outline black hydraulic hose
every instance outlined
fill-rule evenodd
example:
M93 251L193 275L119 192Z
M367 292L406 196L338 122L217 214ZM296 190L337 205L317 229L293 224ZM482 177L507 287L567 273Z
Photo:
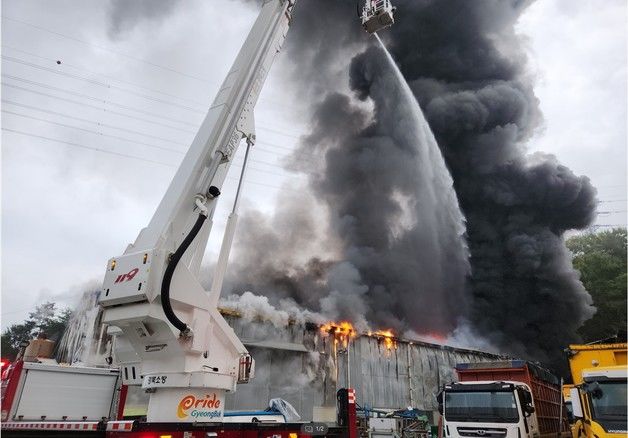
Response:
M187 249L197 235L201 228L207 218L208 217L200 213L194 225L184 240L177 249L170 259L163 278L161 288L161 301L163 310L169 322L172 324L183 333L187 332L188 328L187 324L180 320L173 311L170 300L170 287L172 278L175 270L180 260Z

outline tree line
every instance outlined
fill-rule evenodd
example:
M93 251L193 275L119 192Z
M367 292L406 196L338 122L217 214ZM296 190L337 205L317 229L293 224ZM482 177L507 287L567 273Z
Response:
M576 236L568 239L566 243L573 256L573 265L581 274L581 280L593 299L593 303L597 310L594 316L583 324L579 331L585 343L617 336L621 339L626 339L627 313L627 237L626 228L615 228L610 230Z
M57 309L56 304L52 302L46 302L37 306L34 311L29 313L29 317L24 322L17 324L13 324L4 330L1 336L0 351L3 359L14 360L20 350L20 345L23 341L32 339L41 333L45 334L48 339L55 341L59 341L63 334L72 315L72 310L68 308Z

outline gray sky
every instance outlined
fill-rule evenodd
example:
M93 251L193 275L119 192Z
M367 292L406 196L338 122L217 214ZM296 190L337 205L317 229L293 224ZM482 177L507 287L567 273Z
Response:
M62 306L73 305L87 283L99 284L107 259L119 255L149 221L193 135L256 16L255 8L235 0L185 1L185 7L165 8L166 20L159 16L159 6L150 18L130 27L127 17L142 11L116 11L108 0L5 0L2 4L2 327L23 320L36 304L50 299ZM546 123L529 144L529 150L553 153L578 174L589 175L600 194L599 225L626 224L626 6L623 0L541 0L525 13L517 29L525 37ZM270 74L257 109L258 141L247 179L242 207L273 212L280 191L293 190L304 181L280 168L283 159L294 147L298 136L307 130L306 112L283 71L291 60L280 57ZM206 256L214 257L218 250L227 213L230 209L239 168L235 165L225 187ZM113 26L110 16L119 17Z
M597 189L600 203L597 225L626 225L626 122L627 118L626 87L626 40L626 1L564 0L542 0L536 2L523 17L518 29L528 40L532 69L537 75L536 93L545 119L545 126L528 145L531 151L542 151L554 154L577 174L588 175Z

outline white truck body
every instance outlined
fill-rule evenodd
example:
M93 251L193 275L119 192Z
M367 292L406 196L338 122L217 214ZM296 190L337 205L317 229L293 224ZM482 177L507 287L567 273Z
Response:
M93 420L98 421L110 417L116 392L119 375L119 369L94 368L92 367L62 366L55 364L29 363L25 361L19 380L16 392L8 416L8 420L37 421L45 420L50 421L86 421Z

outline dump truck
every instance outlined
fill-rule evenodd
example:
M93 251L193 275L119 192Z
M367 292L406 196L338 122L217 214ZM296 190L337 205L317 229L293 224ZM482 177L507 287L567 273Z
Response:
M566 351L568 358L574 386L570 390L570 395L573 414L575 422L572 428L572 437L605 438L624 436L628 433L627 420L627 406L628 388L627 377L628 373L627 360L627 343L595 343L583 345L570 345Z
M505 361L457 364L456 369L458 381L445 385L438 397L439 409L443 417L442 422L443 434L445 438L481 437L486 438L518 438L569 435L563 403L559 379L547 370L537 365L521 360L505 360Z

